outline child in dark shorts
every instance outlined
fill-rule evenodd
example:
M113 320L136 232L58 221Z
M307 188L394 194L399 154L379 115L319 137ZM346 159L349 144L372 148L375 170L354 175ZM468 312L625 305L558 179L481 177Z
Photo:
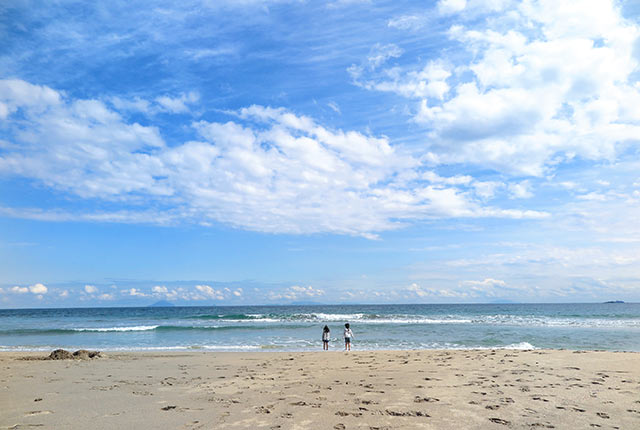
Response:
M351 349L351 340L354 336L353 337L353 333L350 328L350 324L346 322L344 332L345 347L345 351L350 351Z
M330 330L328 326L326 324L323 329L322 339L323 343L323 350L328 350L329 348L330 334Z

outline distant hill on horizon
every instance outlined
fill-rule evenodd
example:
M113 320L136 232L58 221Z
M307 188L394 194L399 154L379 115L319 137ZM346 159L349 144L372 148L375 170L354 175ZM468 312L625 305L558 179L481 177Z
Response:
M166 300L160 300L148 306L149 307L173 307L176 305Z

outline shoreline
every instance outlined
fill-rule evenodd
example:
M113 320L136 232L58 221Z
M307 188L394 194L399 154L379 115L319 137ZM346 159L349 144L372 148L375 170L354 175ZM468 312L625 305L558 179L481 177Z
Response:
M40 426L47 428L178 428L200 429L217 428L288 429L321 428L407 429L418 428L446 429L565 428L640 428L640 352L545 350L430 350L370 351L333 349L328 352L251 351L243 352L200 351L134 351L106 353L106 357L88 360L26 360L22 358L46 353L0 351L0 429Z
M64 349L72 352L77 349L86 349L111 354L147 354L176 352L177 353L209 353L213 354L222 353L252 354L263 353L302 353L307 354L333 352L345 352L341 344L326 351L321 350L323 345L319 344L317 349L282 349L267 347L252 346L248 347L199 347L183 346L131 348L107 348L54 346L45 348L29 349L9 349L0 349L0 356L4 354L47 354L57 349ZM640 350L592 349L552 348L536 347L527 343L528 347L513 347L509 346L487 347L432 348L380 349L353 348L351 352L397 353L408 352L442 352L447 351L454 352L477 351L521 351L525 352L534 351L563 351L580 353L591 352L599 353L600 352L621 353L640 354Z

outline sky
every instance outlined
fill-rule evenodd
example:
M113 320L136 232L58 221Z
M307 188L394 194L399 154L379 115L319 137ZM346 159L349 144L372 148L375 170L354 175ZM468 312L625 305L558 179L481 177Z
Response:
M0 4L0 307L144 306L162 299L178 305L224 305L314 303L443 303L640 301L640 4L633 1L593 0L438 0L219 0L78 2L17 0Z

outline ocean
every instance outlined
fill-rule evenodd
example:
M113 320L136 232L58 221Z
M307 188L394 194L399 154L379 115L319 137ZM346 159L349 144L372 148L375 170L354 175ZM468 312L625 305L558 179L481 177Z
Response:
M611 303L607 304L472 304L261 306L241 306L42 309L0 310L0 351L47 351L58 348L73 349L96 349L104 351L157 350L276 351L314 351L322 349L321 340L322 329L325 324L331 328L331 348L343 349L342 333L345 322L349 322L354 333L353 350L453 349L492 349L496 348L531 349L544 348L582 350L640 351L640 303Z

